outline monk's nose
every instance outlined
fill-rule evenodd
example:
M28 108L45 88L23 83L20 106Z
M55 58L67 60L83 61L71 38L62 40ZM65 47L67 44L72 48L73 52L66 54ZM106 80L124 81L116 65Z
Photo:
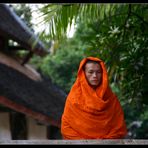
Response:
M93 77L97 77L97 73L94 72L93 75Z

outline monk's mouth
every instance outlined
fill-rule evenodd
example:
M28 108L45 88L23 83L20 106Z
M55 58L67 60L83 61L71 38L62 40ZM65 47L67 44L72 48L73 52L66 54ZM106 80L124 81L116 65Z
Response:
M92 80L92 82L99 82L99 80Z

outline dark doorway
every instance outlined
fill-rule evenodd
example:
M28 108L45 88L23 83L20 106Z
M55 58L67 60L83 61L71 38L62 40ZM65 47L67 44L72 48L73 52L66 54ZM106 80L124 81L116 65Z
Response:
M60 133L60 128L59 128L55 126L50 125L50 126L47 127L47 138L50 139L62 139L61 132Z
M10 122L11 134L12 140L27 140L27 127L26 116L24 114L13 111L11 112L10 113Z

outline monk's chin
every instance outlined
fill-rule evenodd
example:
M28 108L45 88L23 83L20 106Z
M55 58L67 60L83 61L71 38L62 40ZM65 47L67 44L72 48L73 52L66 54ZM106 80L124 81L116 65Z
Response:
M91 83L90 86L94 88L95 88L99 87L100 83Z

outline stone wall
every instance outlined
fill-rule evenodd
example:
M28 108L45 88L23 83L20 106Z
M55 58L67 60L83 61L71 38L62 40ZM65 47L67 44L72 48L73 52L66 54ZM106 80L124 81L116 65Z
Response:
M0 141L0 145L2 144L9 145L9 144L13 145L17 145L21 144L26 145L39 145L37 144L46 145L148 145L148 140L142 139L138 140L134 139L122 139L120 140L2 140Z

